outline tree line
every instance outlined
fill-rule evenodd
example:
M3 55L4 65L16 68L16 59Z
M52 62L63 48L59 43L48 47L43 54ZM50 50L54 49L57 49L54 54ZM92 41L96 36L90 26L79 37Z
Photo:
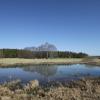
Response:
M0 49L0 58L48 58L46 59L51 58L83 58L89 56L87 54L80 52L80 53L65 51L31 51L20 49Z

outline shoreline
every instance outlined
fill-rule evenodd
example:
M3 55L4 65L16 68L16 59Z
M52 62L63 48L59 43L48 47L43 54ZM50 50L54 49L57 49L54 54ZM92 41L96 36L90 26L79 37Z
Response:
M0 67L7 67L12 66L10 67L16 66L20 66L33 65L37 65L41 64L39 65L44 64L53 65L68 64L86 64L91 65L100 66L100 59L91 59L93 60L84 58L83 59L81 58L63 58L49 59L30 59L16 58L0 58Z

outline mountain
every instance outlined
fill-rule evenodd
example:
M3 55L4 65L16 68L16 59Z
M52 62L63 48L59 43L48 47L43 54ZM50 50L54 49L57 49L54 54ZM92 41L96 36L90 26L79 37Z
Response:
M55 45L51 44L50 44L46 42L46 43L41 45L37 47L28 47L24 48L25 50L36 51L57 51L57 49Z

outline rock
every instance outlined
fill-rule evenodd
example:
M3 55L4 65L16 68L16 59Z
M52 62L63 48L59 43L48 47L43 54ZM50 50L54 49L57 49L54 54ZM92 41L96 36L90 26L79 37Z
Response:
M31 88L34 88L39 87L39 81L37 80L33 80L29 82Z
M33 80L29 82L24 88L25 91L31 91L31 90L36 88L39 87L39 81L37 80Z

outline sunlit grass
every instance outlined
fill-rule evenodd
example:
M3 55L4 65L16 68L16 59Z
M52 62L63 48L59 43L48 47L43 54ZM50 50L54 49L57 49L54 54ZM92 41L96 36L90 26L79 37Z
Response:
M61 59L60 58L54 59L30 59L16 58L1 58L0 61L0 65L5 65L3 66L7 65L11 65L22 64L61 64L59 63L63 64L64 62L64 64L67 63L65 64L70 63L77 63L82 61L82 59L71 58L69 59L65 58Z

